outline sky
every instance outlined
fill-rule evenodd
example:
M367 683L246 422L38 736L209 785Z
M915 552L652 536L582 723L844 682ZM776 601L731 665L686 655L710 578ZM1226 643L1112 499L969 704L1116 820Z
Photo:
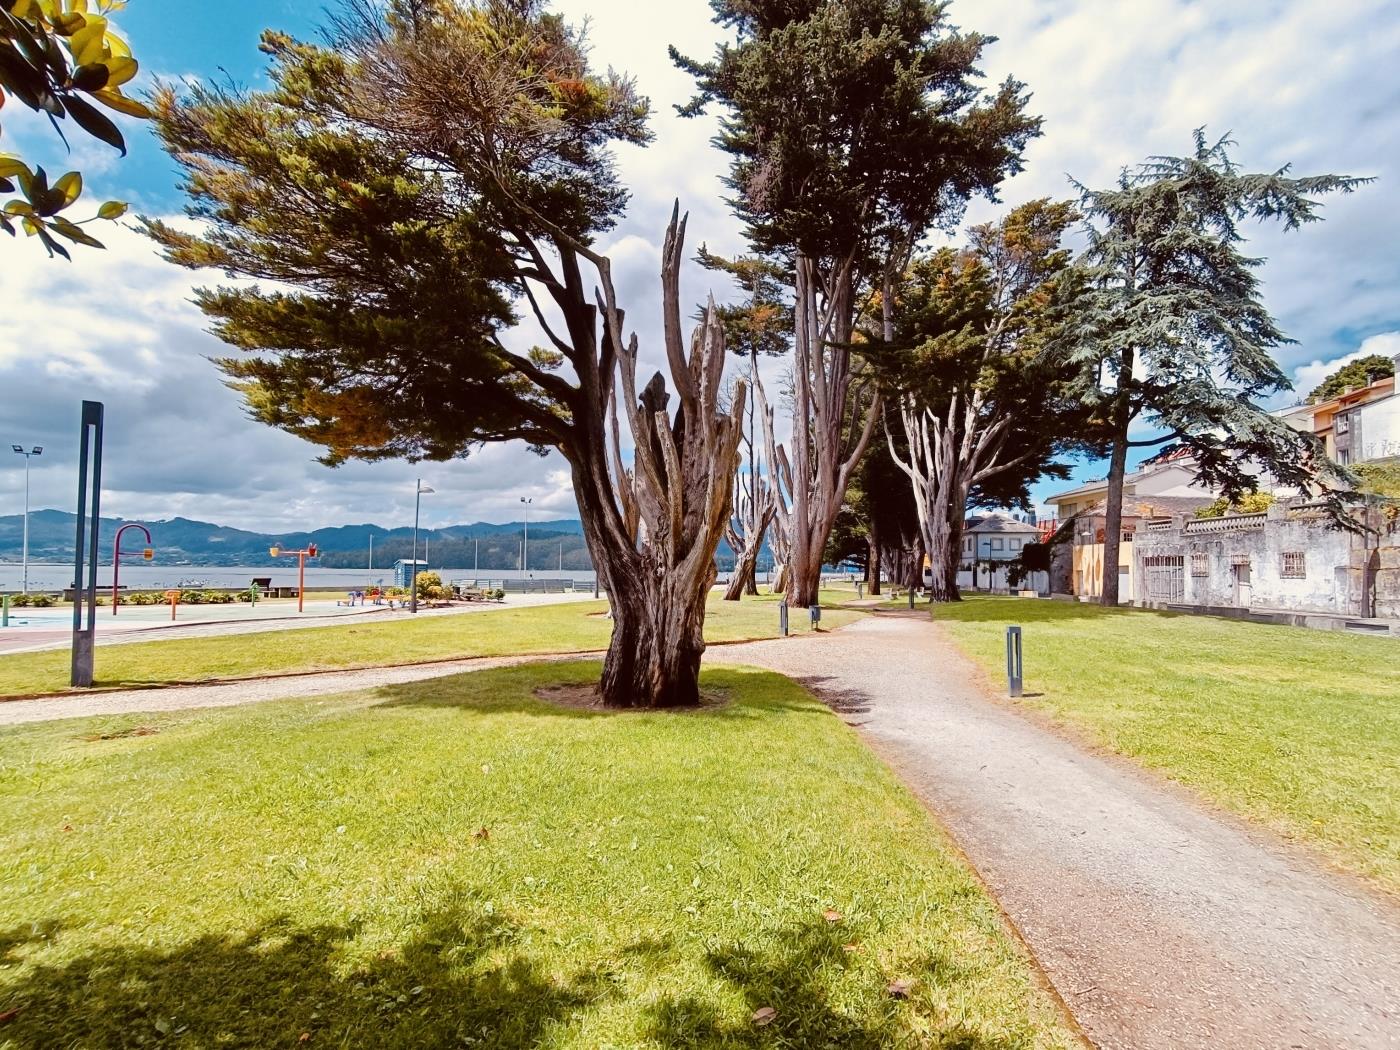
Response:
M1236 139L1235 159L1248 169L1373 176L1378 181L1324 206L1325 221L1295 232L1249 228L1249 252L1264 259L1265 300L1295 342L1277 353L1301 396L1337 365L1365 353L1400 354L1400 50L1400 24L1390 0L1141 0L1131 3L1096 0L951 0L953 22L998 37L982 64L990 86L1010 74L1026 84L1046 132L1027 149L1024 172L1003 184L997 202L973 201L966 221L983 222L1030 198L1072 196L1069 178L1100 187L1148 155L1187 152L1196 126ZM35 241L0 239L0 450L13 443L46 448L32 463L31 506L73 509L79 403L84 397L106 403L103 514L156 519L178 515L263 531L372 521L391 526L411 521L415 476L437 490L423 501L424 524L519 520L525 498L535 519L575 516L567 467L556 453L542 459L521 445L492 445L452 463L319 465L312 445L249 420L209 359L225 352L190 301L192 289L220 278L170 267L131 229L102 223L106 251L75 250L73 263L47 260ZM573 20L589 19L594 63L631 72L653 102L654 145L619 153L620 172L634 194L626 219L601 244L613 260L619 292L647 356L659 346L659 246L673 200L690 212L690 249L703 241L720 253L742 250L739 228L723 200L724 157L710 145L714 119L682 120L671 108L690 97L691 81L669 64L666 46L704 57L722 37L704 0L667 0L664 17L644 17L630 0L559 0L555 7ZM148 78L221 78L256 87L264 81L257 33L267 26L311 37L324 6L295 0L242 0L238 3L132 0L118 20ZM78 139L70 156L52 132L9 105L4 111L4 143L55 172L74 167L84 171L88 203L118 197L146 215L176 216L183 205L175 167L139 122L126 121L129 156ZM0 515L23 509L23 459L8 453L0 462ZM689 301L733 291L694 267L683 276ZM1075 480L1103 475L1101 464L1075 464ZM1034 489L1038 499L1068 484L1047 481Z

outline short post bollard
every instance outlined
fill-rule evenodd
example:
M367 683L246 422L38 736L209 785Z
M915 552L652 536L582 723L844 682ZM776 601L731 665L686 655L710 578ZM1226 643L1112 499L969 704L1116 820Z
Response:
M864 585L863 581L857 581L856 586L857 600L863 599L863 593Z
M255 610L260 592L260 586L255 582L250 585L250 587L247 591L251 607Z
M7 593L0 600L0 627L8 627L9 623L11 598Z
M1022 634L1020 626L1008 626L1006 638L1008 689L1009 697L1018 698L1022 696L1023 685Z
M176 619L176 611L181 592L178 590L173 589L165 591L165 596L170 603L171 617L172 622Z
M785 599L779 603L779 620L780 636L785 637L789 636L789 608Z
M914 588L911 586L908 590L907 597L908 603L908 607L910 610L914 609L915 603L915 597Z
M819 626L821 618L821 608L819 604L813 603L809 608L809 612L811 628L815 631L820 629Z

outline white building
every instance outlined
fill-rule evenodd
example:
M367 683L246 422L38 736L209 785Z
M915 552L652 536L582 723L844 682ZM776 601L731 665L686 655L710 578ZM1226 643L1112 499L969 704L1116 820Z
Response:
M958 580L959 586L1003 592L1009 590L1006 570L998 564L1018 559L1025 545L1039 540L1041 529L1003 513L993 513L969 520L964 529ZM1040 589L1048 584L1048 580L1030 579L1024 585Z

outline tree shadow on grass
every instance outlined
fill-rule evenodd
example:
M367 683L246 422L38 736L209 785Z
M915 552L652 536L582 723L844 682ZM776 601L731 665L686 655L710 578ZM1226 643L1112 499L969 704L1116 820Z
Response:
M892 996L883 986L871 993L878 997L870 1008L857 1015L834 1006L827 985L833 973L852 966L852 956L845 946L854 932L847 926L815 920L798 924L781 933L774 948L759 951L738 944L708 951L705 962L710 972L741 993L750 1014L736 1021L725 1016L717 1004L691 995L664 998L649 1010L649 1037L663 1048L731 1047L736 1048L781 1047L824 1048L828 1050L881 1050L914 1043L954 1050L1014 1050L1023 1042L985 1036L958 1024L915 1040L904 1018L913 1005ZM969 975L934 954L921 961L917 969L921 974L935 974L944 985L966 979ZM760 1026L751 1020L752 1013L766 1007L776 1011L772 1021Z
M295 1047L299 1046L527 1048L537 1044L547 1027L615 993L607 978L587 971L559 977L517 946L518 929L503 920L451 911L430 915L394 950L354 964L343 959L357 932L353 927L323 925L303 928L283 918L238 934L206 935L171 948L126 944L100 947L58 966L37 962L13 978L0 973L0 1015L16 1011L0 1028L0 1044L25 1050L63 1046Z

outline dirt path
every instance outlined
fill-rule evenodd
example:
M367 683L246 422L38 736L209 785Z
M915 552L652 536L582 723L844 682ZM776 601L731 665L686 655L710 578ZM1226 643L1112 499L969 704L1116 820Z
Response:
M1059 993L1098 1047L1140 1050L1328 1048L1400 1048L1400 915L1386 904L1199 806L1181 793L1117 761L1093 756L981 693L974 670L928 618L885 614L868 618L814 643L756 642L712 652L715 662L756 664L789 675L823 696L884 755L944 821L1030 945Z

